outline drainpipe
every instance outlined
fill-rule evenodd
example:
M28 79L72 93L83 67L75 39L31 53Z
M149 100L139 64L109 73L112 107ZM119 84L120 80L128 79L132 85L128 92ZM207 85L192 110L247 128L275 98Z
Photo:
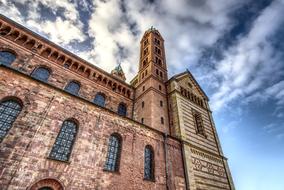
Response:
M169 190L170 190L170 184L168 165L168 158L167 143L167 134L163 134L164 140L164 149L165 163L166 179L166 189Z

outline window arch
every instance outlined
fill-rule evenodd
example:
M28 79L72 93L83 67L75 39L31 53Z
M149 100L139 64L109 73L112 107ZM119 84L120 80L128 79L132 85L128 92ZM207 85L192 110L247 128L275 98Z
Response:
M121 150L121 144L122 142L121 137L120 135L115 133L110 136L108 146L108 150L105 164L104 169L110 171L119 171L119 165Z
M64 188L62 184L57 179L49 178L44 178L46 179L42 179L33 184L30 188L27 189L31 190L64 190Z
M17 101L13 100L9 99L11 100L6 100L1 102L0 105L0 142L2 142L2 141L5 137L12 126L12 125L21 111L22 109L22 107Z
M68 161L70 156L77 132L78 128L76 123L74 121L70 120L65 120L62 125L59 133L56 139L49 156L50 158L62 161Z
M97 105L102 106L100 107L105 107L105 95L102 93L97 93L93 102Z
M117 111L119 115L124 116L128 115L127 114L127 109L126 104L122 103L120 103L118 107L118 111Z
M15 54L8 51L0 51L0 64L7 65L5 66L10 66L14 61L16 59L16 55Z
M145 148L144 157L144 179L149 180L154 180L154 153L153 148L149 145L148 144Z
M47 82L50 75L50 73L49 69L48 69L44 67L39 67L37 68L33 71L32 76L33 77L44 82Z
M66 91L72 94L77 95L78 95L80 88L80 84L79 83L75 81L71 81L71 83L70 81L66 87L65 86L65 91Z

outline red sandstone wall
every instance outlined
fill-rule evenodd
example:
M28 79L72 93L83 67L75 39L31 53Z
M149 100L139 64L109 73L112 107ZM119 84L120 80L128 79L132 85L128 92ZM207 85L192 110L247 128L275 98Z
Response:
M81 75L77 71L73 71L65 68L61 65L56 64L47 59L32 53L32 52L16 44L12 44L5 40L0 37L0 50L13 50L17 54L17 58L12 65L14 67L29 75L31 74L33 70L39 66L45 66L51 69L52 73L50 78L47 82L59 88L63 89L70 81L75 80L81 84L81 88L79 92L79 96L88 100L92 102L97 92L101 92L105 94L107 98L106 99L106 108L116 112L118 106L120 102L124 102L127 106L127 115L130 119L132 116L132 108L133 104L131 99L124 96L109 89L104 83L100 82L95 82Z
M20 98L24 105L23 109L13 126L6 137L0 145L0 189L6 189L9 184L9 189L26 189L40 179L47 178L54 178L59 180L67 190L108 189L166 189L165 154L162 135L151 130L132 121L118 116L110 112L97 107L92 104L63 92L57 90L47 85L14 72L6 68L0 67L0 100L8 96L14 96ZM69 118L75 118L79 123L79 129L70 159L70 162L66 163L48 159L47 157L58 133L62 122ZM121 134L123 140L120 167L119 173L114 173L103 171L106 154L109 135L114 132ZM183 189L183 173L180 148L176 141L170 140L168 153L170 162L169 166L171 173L170 175L171 189ZM151 182L143 180L144 155L144 148L147 144L152 145L155 153L155 182ZM51 79L52 83L57 84L57 79Z

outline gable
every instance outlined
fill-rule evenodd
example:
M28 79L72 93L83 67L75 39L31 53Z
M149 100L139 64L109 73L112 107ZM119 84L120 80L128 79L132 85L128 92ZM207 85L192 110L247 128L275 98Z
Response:
M177 81L178 85L183 88L196 95L203 98L204 99L208 100L208 98L207 96L195 79L192 74L188 71L185 72L180 74L174 77L175 81Z

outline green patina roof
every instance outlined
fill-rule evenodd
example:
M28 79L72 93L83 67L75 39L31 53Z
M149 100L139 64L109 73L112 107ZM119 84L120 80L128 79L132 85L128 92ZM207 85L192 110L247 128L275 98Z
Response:
M122 64L118 64L115 68L114 70L119 72L123 72L121 65Z
M157 29L152 26L147 30L150 31L157 31Z

